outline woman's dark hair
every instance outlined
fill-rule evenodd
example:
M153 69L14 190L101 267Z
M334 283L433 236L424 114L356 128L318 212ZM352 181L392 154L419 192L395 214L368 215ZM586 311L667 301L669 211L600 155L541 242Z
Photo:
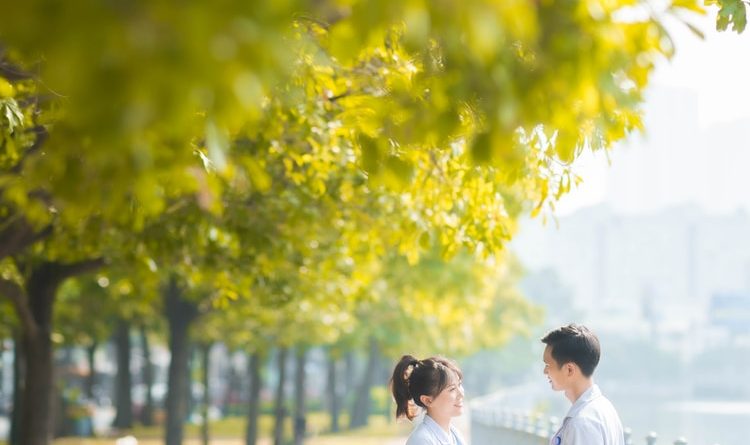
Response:
M415 417L416 413L410 404L412 400L418 407L427 408L420 399L423 395L436 398L449 384L451 380L450 372L455 373L460 382L463 378L462 373L454 361L441 357L435 357L419 360L410 355L404 355L395 366L391 380L391 390L396 403L396 418L405 416L410 420Z
M596 335L583 325L570 324L561 327L550 332L543 337L541 341L550 347L550 351L552 356L559 366L572 362L578 366L584 376L590 377L593 373L600 360L600 344Z

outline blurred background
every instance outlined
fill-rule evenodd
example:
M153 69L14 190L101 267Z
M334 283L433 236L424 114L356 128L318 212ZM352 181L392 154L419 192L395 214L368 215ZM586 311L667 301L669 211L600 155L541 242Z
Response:
M228 127L263 129L264 138L237 137L238 163L249 172L210 176L229 158L226 137L216 123L175 112L183 103L158 100L175 120L154 147L172 146L172 124L180 123L181 149L202 138L183 161L189 167L162 183L171 163L131 191L129 170L96 170L99 179L115 175L147 210L128 221L118 219L122 207L107 208L109 190L78 181L77 156L71 155L56 166L42 166L35 180L74 203L59 220L55 206L24 208L25 216L48 212L64 235L0 265L3 281L21 283L40 261L75 260L66 254L112 256L114 267L61 283L49 336L53 346L52 431L56 444L154 444L184 442L193 444L402 444L412 425L396 421L387 382L400 355L455 357L464 371L466 396L473 408L457 421L474 445L493 443L473 434L472 421L501 412L563 417L569 405L562 394L551 392L543 375L541 336L549 330L572 321L590 326L600 337L604 355L595 377L638 444L652 431L667 443L684 436L691 444L740 445L750 417L750 287L750 87L750 36L714 32L712 15L699 24L706 34L702 41L685 27L666 22L678 48L672 61L660 61L644 97L644 129L607 150L584 150L570 170L583 180L533 218L526 216L539 199L536 185L520 191L496 178L509 208L482 200L460 224L447 210L466 193L450 183L429 183L454 164L457 143L438 161L423 153L395 156L375 138L346 139L338 113L353 126L370 127L357 108L330 111L350 93L334 94L341 76L364 82L363 91L375 97L408 82L378 72L409 77L416 68L396 57L371 56L354 74L302 63L304 74L290 82L301 90L319 88L307 97L294 90L277 111L261 93L267 79L228 68L230 83L199 63L185 67L226 88L225 95L251 106L210 99L200 83L188 98L201 106L215 105ZM36 358L22 356L23 322L4 299L0 316L0 443L12 443L21 390L36 387L21 378ZM149 152L153 128L144 123L160 112L146 112L155 92L139 90L138 70L132 70L134 104L121 130L134 138L135 154L125 165L159 165L171 152ZM232 65L237 50L231 38L220 34L210 44L212 57ZM437 165L418 182L432 193L420 195L398 181L429 161ZM266 31L233 22L252 50L266 55L267 43L255 39ZM482 232L471 224L489 208L498 212L499 230ZM150 48L158 32L133 37L133 46ZM459 246L463 229L491 237ZM156 84L169 85L171 64L153 74ZM74 116L73 124L96 122L97 110ZM251 115L250 123L233 121L224 107ZM288 60L269 61L269 84ZM69 189L44 182L60 170ZM479 259L467 251L497 248L496 255ZM99 61L107 68L123 62L114 53ZM105 198L93 204L75 199L89 192ZM13 214L21 188L0 214ZM102 129L104 147L119 133ZM502 162L514 163L513 153L501 153ZM282 47L287 35L267 39ZM192 165L198 152L205 171ZM98 159L85 138L79 143ZM164 58L145 51L144 60ZM258 116L273 109L269 122Z
M671 63L660 64L646 98L644 134L631 137L608 156L585 155L579 171L584 183L559 202L557 218L545 222L540 219L526 220L512 245L526 271L521 285L526 296L546 309L544 325L536 334L570 321L582 321L600 335L604 354L597 374L600 385L618 408L624 425L632 429L634 443L640 443L653 430L666 444L681 436L696 444L744 444L745 426L750 420L750 386L746 377L750 359L750 182L750 113L747 88L737 88L750 74L748 59L738 55L750 53L748 38L730 39L725 35L709 31L704 41L675 29L678 51ZM550 409L562 418L569 407L562 394L544 396L540 345L533 341L522 347L520 339L516 351L485 355L466 366L481 368L487 359L496 367L476 381L493 383L500 392L502 385L536 381L540 395L533 401L519 399L525 410ZM532 371L495 381L492 375L507 375L509 364L520 360L528 350L534 350Z

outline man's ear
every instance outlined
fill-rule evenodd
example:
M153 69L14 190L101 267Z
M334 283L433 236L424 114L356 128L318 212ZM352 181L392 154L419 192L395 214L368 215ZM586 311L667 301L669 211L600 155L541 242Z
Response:
M565 372L567 376L571 376L574 375L577 369L577 365L573 362L569 362L564 365L563 365Z
M422 395L421 397L420 395L420 400L423 405L429 407L432 402L432 398L426 395Z

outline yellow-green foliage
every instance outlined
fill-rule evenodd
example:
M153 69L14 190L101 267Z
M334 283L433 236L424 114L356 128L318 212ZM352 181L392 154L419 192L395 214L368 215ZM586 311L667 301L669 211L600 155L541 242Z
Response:
M512 290L514 265L502 251L522 214L545 212L578 181L574 163L583 150L605 150L641 125L639 105L655 64L675 51L661 20L671 16L689 17L706 9L695 1L675 0L656 12L643 1L567 0L310 0L189 2L176 5L172 1L120 2L30 0L4 3L0 17L0 236L47 227L43 241L18 250L27 262L104 257L116 263L116 276L132 280L145 269L162 277L175 273L201 306L232 310L229 318L205 322L207 332L232 325L235 331L261 332L280 343L335 341L342 332L352 333L363 303L382 305L399 298L398 313L414 319L427 311L437 317L419 325L430 334L456 328L464 340L440 346L450 351L464 351L467 344L494 343L535 317ZM439 279L409 283L408 276L393 280L392 267L424 275L424 260L445 262L442 267L466 272L466 281L436 287ZM744 28L744 2L721 0L717 26ZM509 328L484 339L488 321ZM289 324L297 322L306 338L290 334Z

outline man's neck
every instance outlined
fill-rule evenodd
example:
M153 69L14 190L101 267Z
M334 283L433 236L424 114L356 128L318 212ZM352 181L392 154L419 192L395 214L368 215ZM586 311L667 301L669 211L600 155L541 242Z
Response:
M565 395L571 403L575 403L580 397L584 393L593 386L594 382L592 378L585 378L580 380L573 383L569 388L565 390Z

